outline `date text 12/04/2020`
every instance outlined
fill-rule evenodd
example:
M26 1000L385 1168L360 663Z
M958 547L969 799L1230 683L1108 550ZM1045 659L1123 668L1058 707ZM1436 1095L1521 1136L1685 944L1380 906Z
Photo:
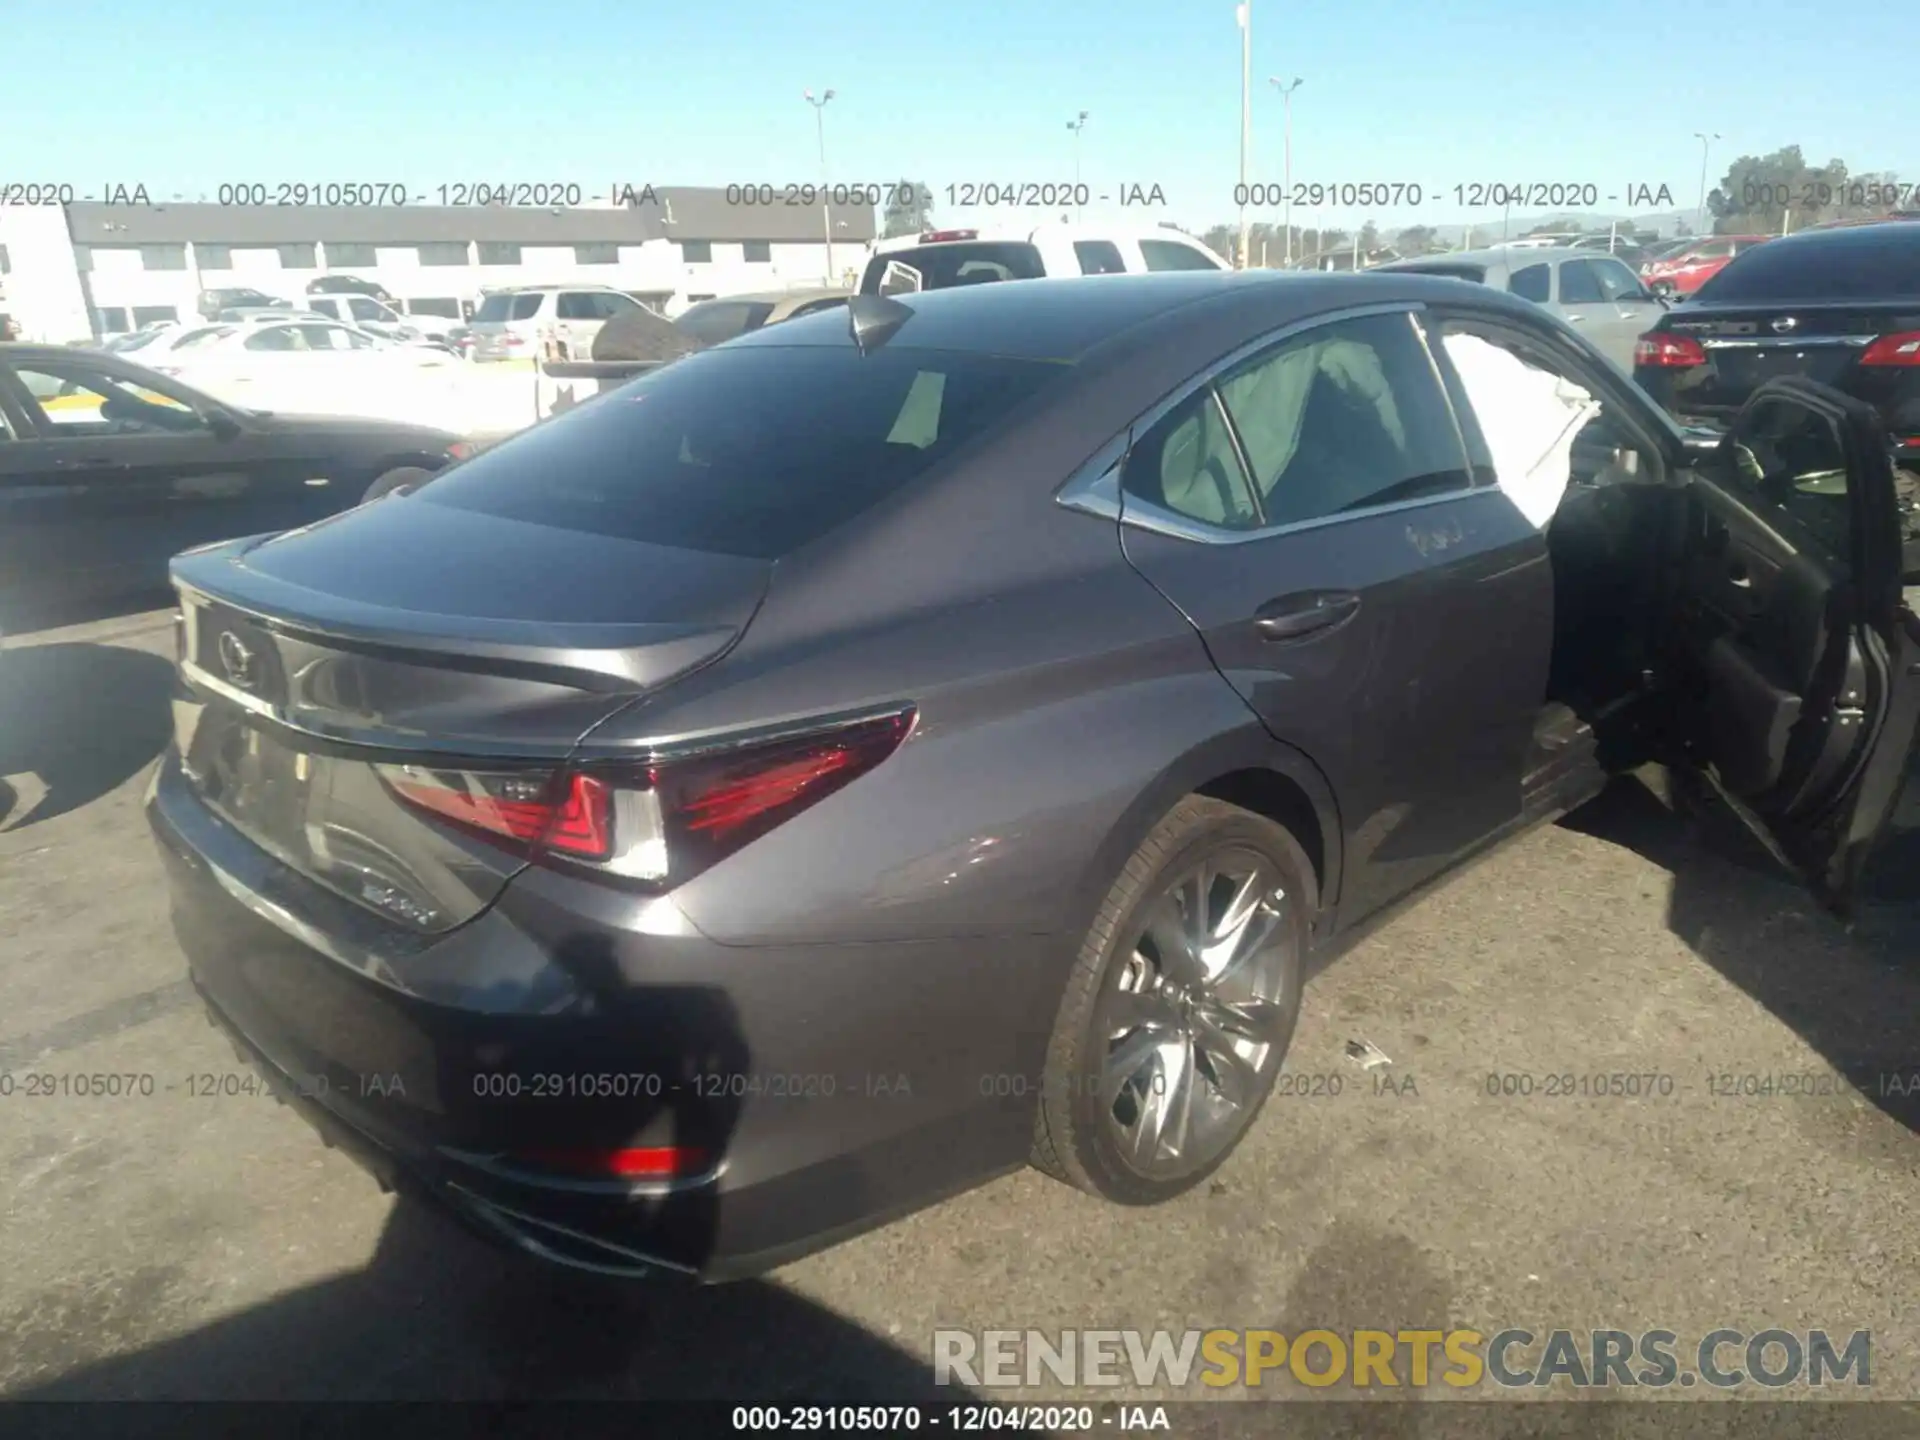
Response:
M1304 208L1416 208L1432 203L1446 203L1466 209L1556 208L1591 208L1604 202L1642 208L1673 206L1675 202L1669 186L1638 182L1606 186L1593 182L1516 182L1486 181L1438 185L1399 181L1350 181L1236 184L1232 196L1234 204L1261 207L1294 206Z

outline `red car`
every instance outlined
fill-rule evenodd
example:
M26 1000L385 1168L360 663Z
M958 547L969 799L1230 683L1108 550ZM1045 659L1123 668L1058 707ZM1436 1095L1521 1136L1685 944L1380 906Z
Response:
M1689 296L1738 254L1773 237L1764 235L1723 235L1703 237L1696 243L1643 266L1640 273L1644 283L1656 292L1667 291L1682 296Z

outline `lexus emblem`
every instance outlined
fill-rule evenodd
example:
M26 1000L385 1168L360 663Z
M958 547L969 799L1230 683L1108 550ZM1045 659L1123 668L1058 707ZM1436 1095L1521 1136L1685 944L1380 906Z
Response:
M1784 333L1789 332L1797 328L1798 322L1795 317L1784 317L1771 321L1771 328L1777 333Z
M254 654L233 631L224 631L218 639L218 651L222 666L229 680L241 688L250 688L254 680Z

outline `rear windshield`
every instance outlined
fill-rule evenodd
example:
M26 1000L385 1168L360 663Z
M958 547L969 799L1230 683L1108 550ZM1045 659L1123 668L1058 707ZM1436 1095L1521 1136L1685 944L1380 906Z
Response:
M753 347L697 353L535 427L459 466L420 491L418 499L502 518L695 550L762 559L778 558L847 522L1005 420L1012 411L1067 371L1058 364L954 352L888 348L864 357L850 347Z
M1761 244L1741 253L1696 292L1696 300L1737 303L1791 300L1861 300L1920 297L1920 224L1899 224L1833 233L1833 241Z
M521 321L534 318L539 313L542 295L537 293L495 294L485 298L473 317L475 323L502 323L510 320Z
M719 344L764 325L775 307L770 303L739 301L714 301L696 306L684 313L674 322L679 329L706 344Z
M921 278L920 290L933 290L959 285L1044 277L1046 272L1039 250L1033 244L1018 242L957 242L922 246L877 254L869 263L860 286L862 293L879 293L888 262L896 262L917 272Z

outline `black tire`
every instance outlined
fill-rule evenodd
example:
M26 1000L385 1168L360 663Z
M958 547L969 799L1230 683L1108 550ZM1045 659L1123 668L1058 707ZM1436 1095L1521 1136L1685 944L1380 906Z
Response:
M369 488L365 494L362 503L371 503L402 487L416 488L431 478L435 472L419 467L399 467L382 474Z
M1169 1200L1207 1179L1235 1150L1255 1123L1282 1065L1297 1022L1305 953L1319 898L1314 870L1303 848L1285 828L1239 807L1201 796L1187 796L1162 819L1127 862L1106 897L1080 950L1058 1012L1046 1061L1031 1160L1037 1168L1071 1185L1120 1204L1149 1205ZM1099 1026L1104 1001L1120 987L1119 976L1130 966L1145 914L1171 884L1208 856L1229 849L1254 852L1273 866L1288 902L1280 924L1290 928L1278 1020L1250 1095L1223 1148L1184 1173L1163 1178L1144 1175L1123 1157L1100 1092L1107 1044Z

